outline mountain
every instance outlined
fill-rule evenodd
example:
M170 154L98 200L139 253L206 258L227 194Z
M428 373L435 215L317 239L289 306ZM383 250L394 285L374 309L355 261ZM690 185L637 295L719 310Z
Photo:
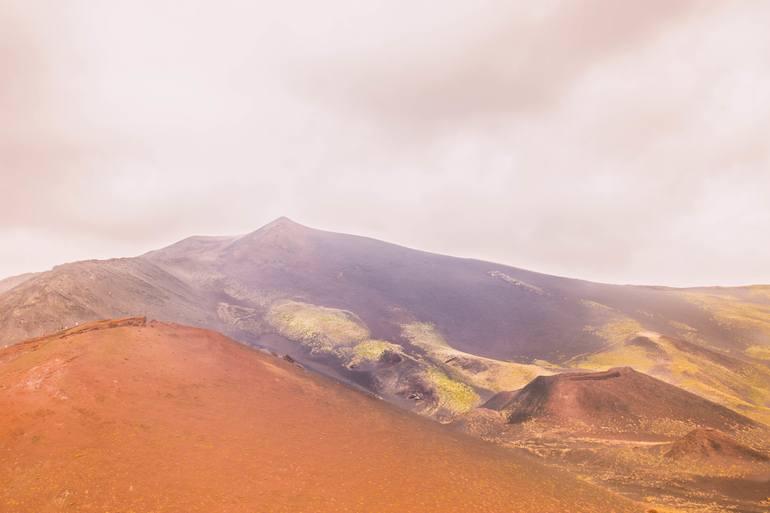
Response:
M665 435L680 426L696 426L731 431L755 427L757 423L722 406L627 367L611 369L603 372L574 372L548 376L540 376L518 391L500 393L490 399L483 407L504 413L509 423L542 422L582 431L610 432L614 435L625 433L637 436L647 433L659 435Z
M379 511L465 512L469 511L564 512L642 512L641 507L557 470L547 468L522 453L504 449L449 431L447 427L408 413L266 353L251 349L210 331L133 318L87 324L0 350L0 505L3 512L60 511L154 511L161 512L226 511L232 513L262 511L302 512Z
M34 277L38 273L27 273L20 275L11 277L0 280L0 294L9 290Z
M444 420L474 408L496 393L521 387L537 376L577 369L592 371L627 365L763 422L770 422L770 286L683 289L601 284L546 275L499 264L432 254L367 238L316 230L282 217L252 233L233 237L193 237L139 257L67 264L22 280L0 295L0 346L64 327L103 318L138 315L214 329L248 344L287 354L304 365L422 413Z
M0 295L0 344L45 334L85 322L108 318L147 314L155 318L168 319L204 326L217 322L216 305L189 285L150 262L139 257L101 261L92 260L58 266L51 271L35 275Z

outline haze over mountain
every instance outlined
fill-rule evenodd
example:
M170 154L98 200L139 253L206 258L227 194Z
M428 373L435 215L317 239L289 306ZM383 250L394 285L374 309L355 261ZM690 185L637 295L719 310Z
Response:
M519 388L539 374L552 374L568 368L602 370L617 366L631 366L759 420L770 420L770 287L675 289L671 288L607 285L550 276L487 262L436 255L367 238L315 230L281 218L252 233L236 237L194 237L135 258L65 264L47 272L16 279L0 297L0 343L7 344L89 320L138 315L216 329L246 343L286 353L309 367L362 387L415 410L442 418L467 411L497 392Z
M703 284L768 282L770 160L766 134L770 132L770 76L770 5L763 2L564 0L524 2L438 0L250 2L239 0L176 2L159 0L69 0L65 6L26 0L3 0L0 12L0 128L4 194L0 219L0 276L32 271L64 261L132 254L193 233L244 233L258 221L287 213L312 225L372 235L441 253L474 256L558 274L616 283Z

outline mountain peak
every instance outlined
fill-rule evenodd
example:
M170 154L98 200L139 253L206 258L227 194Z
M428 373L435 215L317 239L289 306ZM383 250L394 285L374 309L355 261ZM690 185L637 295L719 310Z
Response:
M276 258L271 252L277 250L282 251L295 251L300 246L304 245L308 237L314 230L295 222L287 217L283 216L274 220L252 232L241 236L228 247L230 254L238 258L245 257L251 259L260 255L265 256L265 250L273 256L267 256L268 260Z
M285 216L280 216L262 227L260 229L279 227L288 227L292 226L299 227L303 227L298 223Z
M259 237L265 234L296 234L311 229L296 222L285 216L281 216L266 224L254 231L242 237L242 239L249 239L255 236Z

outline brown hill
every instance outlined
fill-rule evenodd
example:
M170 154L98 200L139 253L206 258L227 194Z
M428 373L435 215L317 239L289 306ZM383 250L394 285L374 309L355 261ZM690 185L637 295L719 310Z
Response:
M548 376L539 376L519 391L499 394L490 399L483 407L506 413L509 423L516 424L532 420L558 425L571 426L615 432L668 434L683 426L709 427L728 431L757 425L753 421L722 406L627 367L594 373L574 372Z
M216 303L211 301L187 284L150 262L140 259L128 258L100 261L86 261L58 266L48 272L32 276L0 296L0 321L1 329L0 345L41 335L99 319L139 315L145 315L198 325L216 324Z
M724 433L710 428L697 428L672 444L665 456L678 460L685 459L692 459L724 462L728 461L757 462L766 462L770 460L768 456L756 450L741 444Z
M0 279L0 294L7 291L12 289L26 281L36 276L36 273L29 273L2 279Z
M88 325L0 350L0 510L9 513L56 511L250 512L439 511L583 512L636 511L632 504L557 471L544 468L529 458L446 430L445 426L402 412L381 401L305 371L295 365L241 345L213 332L133 318Z

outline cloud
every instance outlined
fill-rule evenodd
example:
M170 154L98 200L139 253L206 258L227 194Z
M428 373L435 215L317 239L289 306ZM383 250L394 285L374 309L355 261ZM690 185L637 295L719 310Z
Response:
M606 60L649 44L677 22L706 10L706 4L687 0L623 3L606 0L591 0L574 2L545 2L534 5L487 3L477 9L484 23L468 23L458 20L447 27L432 27L403 41L388 41L374 49L352 45L350 50L332 59L332 73L328 72L329 62L309 67L310 79L306 88L318 95L318 89L342 103L353 103L363 110L363 115L390 118L395 123L422 130L460 123L530 114L553 107L560 102L563 94L582 74Z
M429 250L491 259L547 272L607 281L682 284L770 281L765 265L770 253L763 241L770 222L762 191L769 190L770 60L767 55L770 6L757 2L722 3L689 1L613 2L600 0L524 3L443 1L292 2L201 1L69 2L66 8L43 8L20 0L5 2L0 18L0 105L4 114L0 119L0 247L9 248L0 260L0 276L36 269L70 259L136 254L194 233L236 233L249 231L282 214L319 227L375 236Z

